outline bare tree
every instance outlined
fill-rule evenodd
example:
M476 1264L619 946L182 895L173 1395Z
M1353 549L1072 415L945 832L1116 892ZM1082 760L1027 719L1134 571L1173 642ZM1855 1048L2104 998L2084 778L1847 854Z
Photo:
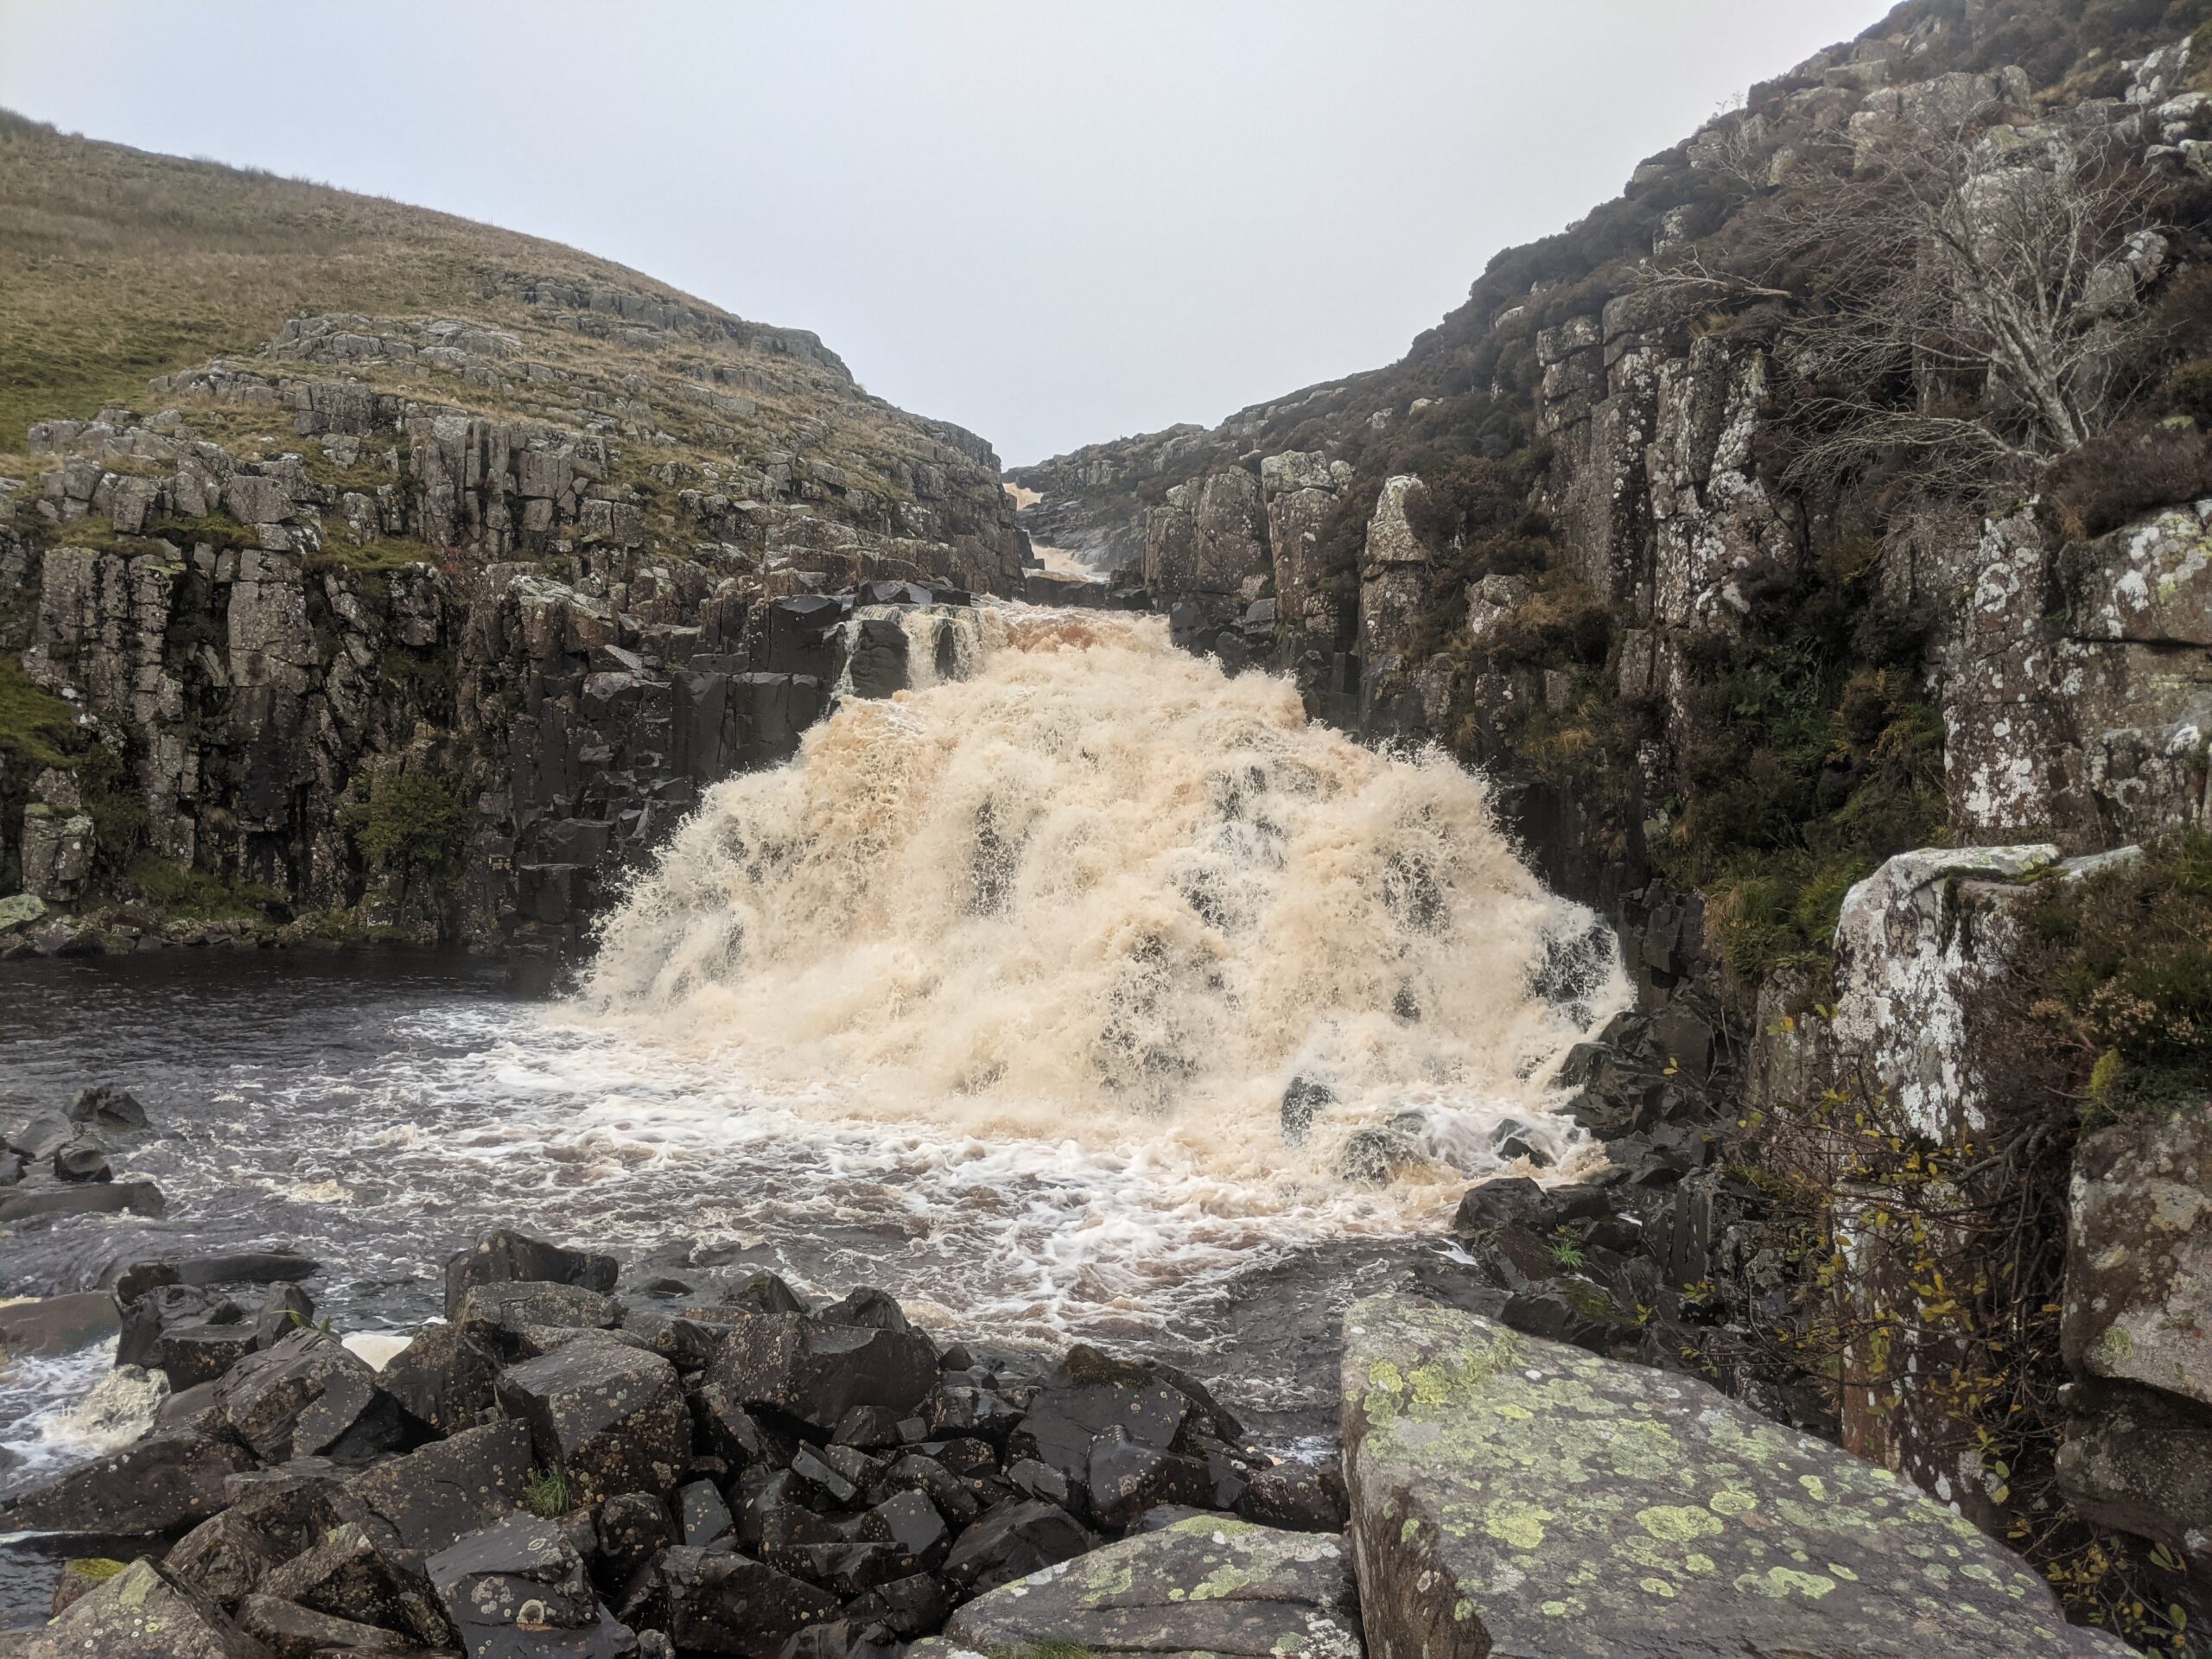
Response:
M1779 303L1783 316L1777 353L1802 392L1793 474L1829 477L1880 459L1900 459L1936 480L1963 485L2055 459L2107 429L2119 411L2115 368L2146 325L2137 289L2155 273L2164 245L2146 230L2158 188L2156 176L2100 135L2017 143L1899 116L1878 133L1815 149L1777 189L1746 200L1721 238L1654 264L1645 279L1652 286L1710 294L1714 301Z

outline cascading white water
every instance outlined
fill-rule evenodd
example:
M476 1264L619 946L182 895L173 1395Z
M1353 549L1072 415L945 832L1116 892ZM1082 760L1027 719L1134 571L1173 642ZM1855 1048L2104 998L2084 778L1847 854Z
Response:
M1434 1161L1400 1174L1401 1191L1427 1202L1506 1162L1492 1144L1506 1117L1535 1120L1527 1135L1571 1154L1572 1127L1543 1117L1551 1062L1626 994L1590 914L1544 891L1498 832L1483 783L1442 757L1380 754L1306 721L1292 687L1176 652L1156 618L990 606L961 615L909 613L910 661L944 680L881 702L847 701L785 766L718 785L607 927L578 1010L589 1022L716 1061L824 1115L923 1123L959 1137L1075 1142L1085 1154L1142 1157L1152 1147L1205 1166L1245 1205L1336 1182L1363 1129L1371 1166L1379 1129ZM1333 1095L1300 1145L1284 1141L1280 1103L1294 1076L1325 1084Z

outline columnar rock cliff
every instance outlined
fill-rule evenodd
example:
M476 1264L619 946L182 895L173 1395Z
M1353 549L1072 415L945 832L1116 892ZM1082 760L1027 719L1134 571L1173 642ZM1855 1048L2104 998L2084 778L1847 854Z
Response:
M421 276L449 312L293 315L245 348L156 376L130 403L52 413L0 438L0 868L17 948L74 949L267 928L516 944L571 943L598 890L690 804L696 788L745 762L787 753L842 667L822 656L838 607L810 598L772 627L774 601L881 581L912 603L1016 587L1027 554L986 442L874 400L814 336L743 321L568 251L466 226L479 237ZM78 203L130 200L114 175L168 166L175 190L270 194L303 190L10 126L3 158ZM337 222L405 211L320 190L314 210ZM400 228L417 258L457 224L423 213ZM19 340L24 376L41 374L35 317ZM111 297L127 320L146 306L135 289ZM333 256L322 280L366 285ZM103 301L97 258L81 303Z

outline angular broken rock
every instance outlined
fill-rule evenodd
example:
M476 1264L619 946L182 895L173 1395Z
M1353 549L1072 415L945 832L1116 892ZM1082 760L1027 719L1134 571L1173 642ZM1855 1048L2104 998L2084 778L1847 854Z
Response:
M276 1599L292 1601L315 1611L410 1632L432 1648L445 1644L452 1636L419 1557L382 1534L350 1522L333 1528L321 1541L265 1576L259 1587L262 1593Z
M427 1326L376 1375L378 1384L410 1416L439 1433L449 1435L474 1422L493 1404L499 1357L487 1347L458 1325L446 1324Z
M55 1621L31 1637L22 1651L27 1659L270 1659L270 1649L229 1622L213 1605L168 1576L150 1562L140 1559L71 1605Z
M637 1650L632 1632L613 1619L600 1604L580 1557L560 1522L529 1515L514 1515L460 1541L430 1558L426 1570L470 1659L621 1659Z
M188 1430L151 1435L117 1453L71 1468L13 1497L7 1510L11 1527L17 1529L130 1536L170 1532L198 1523L226 1507L227 1478L252 1466L245 1450L230 1441Z
M742 1659L777 1659L786 1642L799 1630L835 1618L840 1607L836 1597L748 1557L727 1551L673 1547L660 1553L641 1575L621 1608L621 1617L632 1629L665 1631L679 1652L741 1656Z
M904 1414L912 1412L938 1385L937 1353L926 1337L916 1332L863 1325L827 1325L803 1314L733 1312L731 1329L718 1348L705 1376L737 1406L775 1408L829 1433L857 1407L877 1407Z
M256 1593L245 1597L237 1609L237 1623L245 1632L262 1643L276 1659L311 1659L326 1653L408 1656L420 1651L410 1636L317 1611L293 1603Z
M197 1525L173 1547L162 1561L164 1573L217 1604L232 1604L253 1591L282 1559L276 1547L249 1518L235 1510L227 1510Z
M464 1294L454 1322L473 1332L486 1329L513 1334L532 1326L607 1330L618 1325L622 1309L611 1296L577 1286L543 1281L514 1281L470 1287Z
M938 1574L957 1594L972 1595L993 1590L1089 1550L1097 1540L1067 1512L1043 1500L1002 1503L963 1530L944 1560Z
M465 1294L471 1287L519 1281L550 1281L606 1294L613 1288L619 1268L613 1256L569 1249L508 1230L499 1230L482 1236L468 1249L448 1259L445 1271L445 1313L448 1320L458 1319Z
M2077 1649L2045 1581L1974 1525L1883 1470L1756 1414L1698 1380L1607 1360L1406 1294L1357 1302L1347 1313L1342 1378L1345 1467L1368 1646L1377 1659L1481 1659L1495 1651L1568 1659L1673 1659L1689 1652L1815 1659L1922 1659L1936 1653L2060 1659Z
M297 1331L267 1351L251 1354L233 1366L217 1385L215 1401L237 1434L265 1462L281 1462L297 1457L322 1456L339 1461L364 1461L400 1443L404 1424L397 1404L378 1386L377 1374L328 1332L310 1328Z
M381 1464L352 1479L345 1489L348 1496L391 1528L407 1548L428 1553L440 1550L498 1522L519 1506L533 1458L530 1430L522 1423L506 1421L469 1429Z
M969 1602L953 1613L945 1636L963 1647L989 1654L1065 1648L1116 1654L1299 1655L1300 1659L1359 1659L1362 1651L1351 1557L1342 1540L1321 1535L1274 1531L1224 1516L1201 1516L1112 1544Z
M690 1459L691 1417L674 1367L654 1354L610 1341L583 1338L516 1366L499 1377L496 1392L502 1411L528 1425L539 1460L569 1476L583 1502L636 1491L664 1495L674 1490Z

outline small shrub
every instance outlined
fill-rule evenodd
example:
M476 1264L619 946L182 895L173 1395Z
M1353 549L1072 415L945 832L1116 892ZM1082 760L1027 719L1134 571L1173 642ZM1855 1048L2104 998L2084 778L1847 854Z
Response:
M2062 528L2075 536L2100 537L2163 507L2194 500L2212 493L2212 439L2199 430L2136 422L2089 442L2056 463L2047 475L2047 486Z
M380 775L371 784L365 804L357 801L344 810L363 853L372 861L391 868L439 874L458 868L465 847L470 814L467 804L441 779L421 772Z
M2184 364L2169 378L2165 390L2167 404L2176 412L2188 415L2203 427L2212 427L2212 358L2203 358Z

